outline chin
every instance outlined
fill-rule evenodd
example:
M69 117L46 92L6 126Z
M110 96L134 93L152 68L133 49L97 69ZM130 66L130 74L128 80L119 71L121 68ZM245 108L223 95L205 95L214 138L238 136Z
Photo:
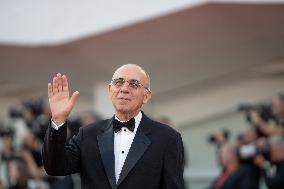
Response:
M128 108L124 107L116 107L116 111L120 113L127 114L131 112L132 111Z

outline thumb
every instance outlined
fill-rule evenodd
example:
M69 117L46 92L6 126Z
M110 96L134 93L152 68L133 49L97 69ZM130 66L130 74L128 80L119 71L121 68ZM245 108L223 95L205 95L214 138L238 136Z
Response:
M75 104L79 95L79 92L77 91L75 91L72 95L70 99L71 106L73 107Z

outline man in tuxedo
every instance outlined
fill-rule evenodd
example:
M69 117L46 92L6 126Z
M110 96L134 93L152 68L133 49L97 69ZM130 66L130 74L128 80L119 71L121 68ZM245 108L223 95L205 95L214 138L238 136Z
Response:
M81 183L82 189L173 189L182 189L183 185L184 153L182 139L180 134L172 128L168 126L150 119L141 111L142 105L146 103L150 100L152 94L150 88L150 78L146 71L137 65L131 64L127 64L122 66L116 70L108 87L109 91L109 95L115 110L115 114L112 118L105 120L80 128L79 133L75 136L66 144L67 126L67 119L80 92L76 91L69 99L68 81L66 76L59 73L53 78L53 82L48 84L48 95L51 112L52 114L51 125L47 130L43 147L43 161L46 172L51 175L66 175L79 172L81 177Z

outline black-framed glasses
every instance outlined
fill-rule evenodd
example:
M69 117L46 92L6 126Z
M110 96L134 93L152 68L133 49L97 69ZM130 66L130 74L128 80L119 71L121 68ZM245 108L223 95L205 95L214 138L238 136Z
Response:
M127 82L130 88L135 89L135 90L141 87L143 87L148 90L148 88L144 86L144 85L140 83L140 81L134 79L128 80L123 79L125 78L116 78L111 80L111 84L118 88L122 87L123 86L125 82Z

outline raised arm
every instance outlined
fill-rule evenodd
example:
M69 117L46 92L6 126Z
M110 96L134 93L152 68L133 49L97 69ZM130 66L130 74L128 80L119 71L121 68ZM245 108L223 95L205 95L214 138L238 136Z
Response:
M42 153L44 167L47 173L54 176L61 175L66 175L74 173L79 171L80 163L80 149L81 143L82 133L77 135L72 138L70 142L66 146L67 128L67 123L66 121L69 115L73 108L79 93L78 91L74 92L70 99L69 96L68 82L67 77L59 73L53 78L53 82L48 84L48 95L49 101L52 117L52 121L57 125L64 123L61 127L56 129L53 123L48 128L45 136Z

